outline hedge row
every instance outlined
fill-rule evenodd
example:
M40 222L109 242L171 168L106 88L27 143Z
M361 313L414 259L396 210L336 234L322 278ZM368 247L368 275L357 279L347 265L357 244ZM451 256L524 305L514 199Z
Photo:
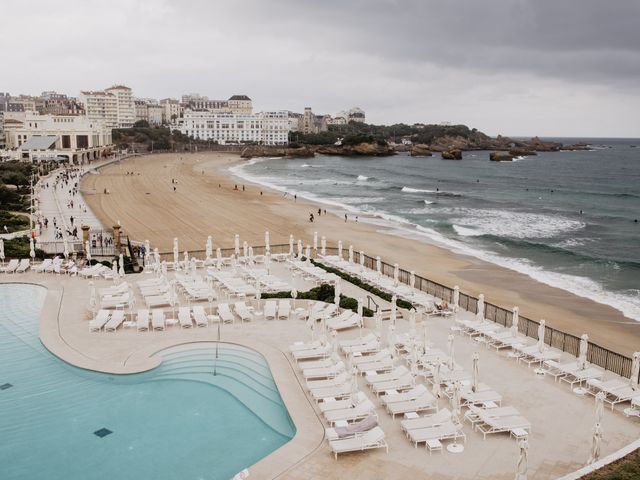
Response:
M318 287L313 288L305 292L300 292L296 295L298 299L320 301L333 304L335 296L335 291L334 286L327 284L323 284ZM340 308L347 309L357 313L357 309L358 303L356 299L344 295L340 295ZM265 299L274 298L292 298L291 291L280 291L282 292L266 293L261 294L261 298ZM372 317L374 312L370 309L364 306L363 311L363 317Z
M332 273L366 291L387 301L391 302L392 298L392 294L384 291L370 284L363 281L357 277L348 274L338 269L327 266L320 262L311 259L311 261L314 265L319 267L330 273ZM398 298L396 303L399 308L410 310L415 307L410 302Z

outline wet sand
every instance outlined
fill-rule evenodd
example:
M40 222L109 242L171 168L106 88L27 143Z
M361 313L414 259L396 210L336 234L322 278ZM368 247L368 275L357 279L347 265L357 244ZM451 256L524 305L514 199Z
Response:
M387 263L395 263L424 277L450 286L459 285L462 291L474 295L484 293L487 301L508 308L518 304L521 315L537 320L544 318L549 326L577 335L588 333L591 341L626 355L640 349L640 323L625 317L615 309L538 282L522 274L471 257L455 254L443 248L393 235L389 229L364 223L346 222L338 209L298 199L245 182L246 190L242 190L243 180L232 177L228 169L240 160L235 154L163 154L133 158L104 168L99 175L87 175L80 186L86 202L106 227L120 221L126 234L136 240L148 240L162 251L171 251L174 236L180 238L180 250L204 250L207 235L213 235L214 247L232 248L236 232L251 245L264 245L264 230L270 231L271 244L288 243L289 234L302 239L304 244L312 244L314 230L327 237L328 245L333 246L341 239L346 250L351 243L355 250L373 256L380 255ZM326 208L328 214L317 217L317 210ZM313 223L308 222L312 211L316 217Z

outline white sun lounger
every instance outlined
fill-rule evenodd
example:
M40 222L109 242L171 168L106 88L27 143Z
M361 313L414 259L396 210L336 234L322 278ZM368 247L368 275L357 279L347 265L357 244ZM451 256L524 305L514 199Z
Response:
M150 313L148 309L140 309L137 311L136 324L136 331L149 331L150 321Z
M51 259L44 259L40 264L34 265L31 266L32 271L34 271L40 273L46 272L48 269L52 268L53 263Z
M350 376L344 371L335 376L335 377L323 380L307 380L307 388L310 390L314 390L333 387L341 385L346 382L350 379Z
M377 415L375 412L375 405L368 399L366 398L353 407L343 409L324 412L324 417L330 425L335 425L336 422L345 421L350 423L361 419L371 415L375 416L377 419Z
M399 391L408 390L412 388L415 384L413 376L411 374L407 374L395 380L386 381L372 384L371 387L372 391L378 396L388 390L395 390Z
M1 269L5 273L15 273L15 272L18 267L20 263L18 259L11 259L6 266Z
M373 340L365 344L349 347L343 347L343 352L353 354L357 353L360 354L377 353L380 349L380 342L377 340Z
M423 393L428 391L425 385L419 384L411 389L403 393L394 393L386 394L381 397L381 401L384 405L388 405L392 403L408 401L413 400L419 397Z
M278 319L281 320L288 320L290 317L291 309L291 305L289 300L280 300L278 304Z
M412 419L405 419L401 421L401 429L406 435L409 430L415 430L432 427L438 425L451 421L451 412L447 407L431 415L421 417Z
M224 323L233 323L233 322L235 318L233 314L230 309L229 305L226 303L219 303L218 306L218 314L221 319Z
M418 443L426 442L430 440L441 440L452 439L456 440L461 437L466 442L466 436L460 425L456 425L451 421L447 421L430 427L408 430L407 435L417 449Z
M364 392L358 391L348 399L342 400L323 401L318 404L319 409L323 413L335 410L339 410L354 407L368 398Z
M245 302L236 302L234 305L234 310L242 322L249 321L252 319L252 315L248 307Z
M485 390L474 392L470 389L461 392L462 406L467 406L481 404L488 402L493 402L501 404L502 400L502 397L499 393L492 390Z
M393 360L391 356L387 356L387 357L380 360L375 361L371 362L363 362L356 365L356 368L359 373L364 374L364 372L369 372L373 371L378 372L387 372L391 370L394 365ZM368 357L359 357L362 358L370 358Z
M89 322L90 331L97 331L101 330L108 321L112 312L111 310L106 310L102 309L98 311L98 312L95 318Z
M104 288L100 288L98 292L101 297L103 296L112 295L110 296L120 295L124 294L128 292L130 287L127 282L121 282L120 284L115 286Z
M352 381L348 381L340 385L332 387L321 388L310 390L310 394L316 402L329 398L341 398L350 397L352 392Z
M304 378L307 380L313 379L332 378L345 371L345 367L344 362L340 361L328 367L318 368L303 369L302 373Z
M276 318L277 305L276 301L272 300L267 300L264 305L264 319L267 320L275 320Z
M463 418L468 421L473 425L483 421L483 419L492 418L514 416L520 415L519 411L515 407L511 406L488 408L482 408L478 406L471 405Z
M350 312L352 313L349 317L344 320L340 321L327 321L327 325L329 329L338 331L362 326L362 317L356 313Z
M604 375L604 370L594 367L588 367L584 369L577 369L570 373L565 376L561 377L559 380L568 383L572 388L575 383L580 385L584 382L588 380L595 379L599 379L601 380Z
M316 358L326 357L330 355L332 351L332 346L328 344L317 348L313 349L297 351L292 352L292 355L295 360L298 361L305 359L309 359Z
M374 374L370 373L365 376L365 380L367 384L371 385L375 383L379 383L397 379L406 374L410 372L405 365L400 365L391 372L383 374Z
M519 415L514 416L496 417L483 417L481 423L479 423L477 427L479 431L483 433L484 440L486 439L486 435L491 434L511 431L511 430L519 428L528 431L531 429L531 424L527 419Z
M144 297L145 303L148 308L163 306L171 306L173 303L170 295L166 293L165 295L153 296Z
M159 309L152 309L152 326L154 331L161 331L165 330L165 315L163 311Z
M377 339L374 333L369 333L362 338L358 338L347 340L343 340L339 342L339 346L343 349L352 347L366 344Z
M178 313L178 318L181 328L190 328L193 326L190 309L189 307L180 307Z
M131 306L134 302L134 298L130 291L126 293L114 296L106 296L102 298L100 304L102 308L115 308L127 306Z
M197 327L207 327L209 324L209 320L204 308L202 305L193 306L193 316Z
M429 391L425 391L418 397L412 400L398 402L394 402L387 404L387 410L395 419L395 415L411 412L419 412L429 410L437 409L437 402L434 396Z
M361 435L357 435L353 437L342 439L329 440L330 447L336 459L339 453L369 450L369 449L384 448L388 451L388 447L385 440L385 435L383 431L380 427L374 427L374 428L366 432Z
M290 345L289 346L289 351L291 352L305 350L313 349L322 346L322 342L319 340L314 340L316 341L308 342L296 342Z
M115 310L112 314L110 318L104 327L104 332L116 332L117 328L121 325L124 320L125 316L124 311L120 310Z
M29 270L30 264L30 260L28 259L21 259L19 263L19 264L15 270L15 273L25 273L28 268Z

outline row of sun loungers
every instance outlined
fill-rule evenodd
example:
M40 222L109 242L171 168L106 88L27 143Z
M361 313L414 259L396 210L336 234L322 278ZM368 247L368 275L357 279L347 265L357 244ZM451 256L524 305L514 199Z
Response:
M11 259L5 267L0 267L0 271L6 273L24 273L30 266L30 259Z
M268 300L265 302L263 315L266 320L275 320L276 318L282 320L286 320L290 318L291 312L291 304L289 300L281 300L277 302L274 300Z

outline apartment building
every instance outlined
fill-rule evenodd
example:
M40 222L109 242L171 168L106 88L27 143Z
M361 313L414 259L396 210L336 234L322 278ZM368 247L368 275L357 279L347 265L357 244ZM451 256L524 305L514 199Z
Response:
M118 128L131 128L135 122L135 107L131 88L121 85L116 85L106 89L105 92L112 94L116 97L117 125Z

